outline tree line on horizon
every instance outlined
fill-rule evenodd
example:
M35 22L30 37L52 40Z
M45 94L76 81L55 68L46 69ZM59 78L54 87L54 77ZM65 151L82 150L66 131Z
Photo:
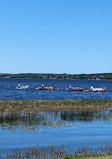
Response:
M31 78L46 79L82 79L89 80L87 79L98 80L112 80L112 73L104 73L88 74L68 74L64 73L62 74L46 73L20 73L16 74L6 73L0 73L0 78Z

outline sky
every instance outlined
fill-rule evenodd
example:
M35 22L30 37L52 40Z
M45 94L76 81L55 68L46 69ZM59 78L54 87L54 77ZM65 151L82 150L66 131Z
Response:
M1 0L0 3L0 73L68 73L72 74L89 73L112 73L112 7L112 0Z

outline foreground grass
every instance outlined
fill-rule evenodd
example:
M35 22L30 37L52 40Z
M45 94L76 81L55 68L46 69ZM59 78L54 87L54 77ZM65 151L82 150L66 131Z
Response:
M71 155L59 158L57 159L112 159L112 153L105 153L103 154L98 154L86 155L82 156L84 155L80 155L74 156L76 155Z
M79 148L76 150L75 150L73 154L71 154L67 155L66 151L64 147L65 146L59 146L59 147L51 145L52 146L40 147L39 146L19 149L15 149L4 151L6 152L1 151L0 154L0 158L7 159L112 159L112 146L110 145L102 146L95 148L89 147L85 147Z
M70 111L89 112L93 111L93 112L105 110L106 109L112 107L112 99L103 100L95 99L78 99L74 100L0 100L0 112L6 112L4 111L10 112L25 113L29 113L44 112L53 112Z

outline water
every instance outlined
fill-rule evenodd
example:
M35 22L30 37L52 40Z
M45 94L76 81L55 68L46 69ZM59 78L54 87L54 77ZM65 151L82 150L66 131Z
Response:
M11 114L3 113L5 114L0 113L0 150L6 150L18 148L22 148L30 146L34 146L39 145L37 146L59 145L59 146L64 145L67 151L73 152L74 148L81 146L91 146L95 147L101 145L101 144L105 145L112 144L112 113L111 109L105 112L97 113L90 112L92 113L65 112L55 113L46 113L32 114L34 115L28 114ZM90 98L97 99L112 99L112 81L104 80L106 81L86 80L62 80L30 79L0 79L0 99L86 99ZM84 86L88 90L91 86L96 87L102 87L104 86L107 90L107 92L99 92L95 93L85 92L73 92L65 91L65 88L69 88L69 84L74 87L79 86L79 87ZM45 87L46 86L54 86L59 89L52 91L46 91L36 90L35 88L41 86L43 83ZM30 86L28 90L17 90L15 89L19 82L22 85L28 85Z
M14 148L22 148L30 146L37 146L35 145L42 146L55 145L59 146L64 145L67 151L73 152L74 148L78 148L80 146L91 146L96 147L96 146L112 144L112 111L108 110L107 112L96 113L92 112L88 113L68 112L50 113L41 113L30 115L32 114L9 114L5 113L0 115L0 150L8 150Z
M89 98L100 99L112 99L112 81L104 80L63 80L51 79L53 80L47 79L49 80L45 79L2 79L1 77L0 82L0 99L85 99ZM70 86L76 87L78 86L80 87L85 86L86 89L89 89L91 86L96 87L102 87L104 86L107 90L107 92L98 92L94 93L90 92L78 92L74 91L68 92L70 91L65 91L65 88L67 88ZM36 87L40 87L43 83L45 87L46 86L54 86L59 89L52 91L48 91L44 90L44 91L35 89ZM28 85L30 86L28 90L17 90L15 89L18 84L19 83L22 85Z

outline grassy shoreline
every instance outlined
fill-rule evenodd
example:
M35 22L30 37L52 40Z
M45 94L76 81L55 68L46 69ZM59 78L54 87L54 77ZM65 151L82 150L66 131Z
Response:
M73 100L0 100L0 112L23 113L31 113L35 115L35 113L42 112L60 112L67 111L86 112L95 112L104 111L108 108L112 108L112 99L101 100L99 99L77 99ZM18 155L21 158L38 158L42 156L46 157L44 158L49 158L49 155L51 155L51 158L66 159L111 159L112 157L112 146L107 146L100 148L96 149L96 153L94 153L94 149L90 148L91 149L84 148L81 150L80 148L78 149L76 154L66 155L66 153L63 147L59 148L54 146L55 147L51 146L49 147L43 148L45 147L40 148L38 147L34 147L23 149L18 149L12 150L6 153L7 158L14 158L14 159L18 158ZM11 122L12 117L7 119ZM2 151L0 154L0 158L2 158ZM14 117L15 122L17 122L15 119L18 119L18 115L17 118L15 118ZM31 121L34 119L33 118L29 118L32 119ZM5 122L7 122L9 124L6 119ZM38 121L39 120L36 120L35 119L33 120ZM24 117L23 120L24 122Z
M63 157L57 159L112 159L112 153L101 153L103 154L98 154L84 155L85 156L81 155L70 155Z
M53 112L70 111L87 112L94 112L103 111L107 109L112 107L112 99L101 100L99 99L75 99L73 100L0 100L0 112L8 112L25 113L29 113L46 112Z
M112 147L111 145L101 146L94 149L91 147L85 147L79 148L76 150L73 151L75 152L71 154L71 153L68 154L65 149L64 146L57 146L52 145L48 146L37 146L33 147L19 148L9 150L5 151L0 151L0 158L9 159L17 159L21 158L30 159L32 158L35 159L39 158L37 159L111 159L112 157Z

